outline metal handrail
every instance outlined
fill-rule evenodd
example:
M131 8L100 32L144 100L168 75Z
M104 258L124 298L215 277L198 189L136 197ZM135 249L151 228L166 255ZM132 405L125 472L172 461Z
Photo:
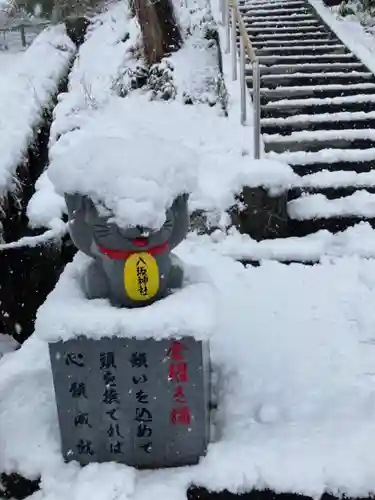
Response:
M240 75L241 97L241 124L246 125L246 97L247 93L246 76L246 53L252 67L252 95L254 114L254 158L259 160L261 151L260 124L260 77L259 60L252 45L244 22L236 0L221 0L221 5L223 25L226 27L227 38L226 39L226 53L231 52L232 58L232 80L237 81L237 27L238 25L240 36Z

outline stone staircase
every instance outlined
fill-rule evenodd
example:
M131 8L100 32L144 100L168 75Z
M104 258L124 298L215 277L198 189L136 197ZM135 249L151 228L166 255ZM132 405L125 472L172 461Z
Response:
M288 218L288 232L290 236L304 236L325 228L334 234L367 219L375 228L375 77L369 70L343 43L321 19L310 4L304 0L242 0L239 5L251 41L259 57L261 72L261 129L265 150L265 157L288 163L300 177L300 181L289 190L287 206ZM252 84L250 64L247 70L247 83L251 90Z

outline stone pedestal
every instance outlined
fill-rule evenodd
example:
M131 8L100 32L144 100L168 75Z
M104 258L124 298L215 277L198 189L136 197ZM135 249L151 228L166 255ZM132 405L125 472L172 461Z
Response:
M237 200L240 203L230 210L232 222L242 234L247 234L252 238L258 241L269 239L279 238L288 236L287 191L276 196L271 196L268 191L263 188L253 188L244 186Z
M161 468L196 464L205 453L209 439L209 360L208 345L189 337L173 340L140 340L124 338L104 338L96 340L83 338L50 344L50 354L59 420L63 454L67 461L76 460L83 465L88 463L113 461L141 468Z

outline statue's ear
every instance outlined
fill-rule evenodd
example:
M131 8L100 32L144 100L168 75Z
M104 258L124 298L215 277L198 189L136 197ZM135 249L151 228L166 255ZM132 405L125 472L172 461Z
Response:
M171 249L178 245L185 237L188 232L189 226L188 199L189 194L182 194L176 198L171 208L174 216L174 224L172 234L169 243Z
M84 215L86 223L90 225L95 224L97 216L97 211L93 202L89 197L85 196L84 201Z
M74 217L74 214L81 211L83 207L82 208L83 200L83 196L78 194L65 194L65 199L68 211L69 217L70 218Z

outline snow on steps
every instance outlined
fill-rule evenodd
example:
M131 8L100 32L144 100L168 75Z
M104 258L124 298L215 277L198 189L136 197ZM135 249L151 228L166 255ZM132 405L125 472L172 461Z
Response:
M369 120L375 117L375 111L366 113L362 111L356 112L327 113L311 115L308 114L296 115L284 118L265 118L261 119L261 125L278 125L282 127L289 124L295 125L300 124L323 122L331 122L335 123L340 122L348 122L360 120Z
M375 186L375 171L357 173L352 171L341 171L331 172L326 170L322 170L313 174L308 174L299 179L298 184L300 187L307 188L341 187L358 187Z
M287 14L276 16L271 15L259 16L250 16L246 15L246 11L244 11L242 16L244 20L244 21L259 20L266 20L264 21L273 20L281 21L284 20L288 20L309 19L313 19L313 16L310 14L294 14L296 13L291 14ZM241 6L240 9L241 11Z
M316 45L312 42L310 42L305 45L284 45L283 47L269 46L257 49L257 54L259 59L262 64L267 63L271 63L279 61L279 63L290 62L297 60L309 60L326 62L326 60L331 61L333 57L336 60L356 60L355 56L348 51L345 47L336 44L328 45L323 43L320 45Z
M286 56L284 52L276 55L262 55L263 51L258 50L257 53L260 64L265 65L272 65L276 62L278 65L298 62L298 65L302 65L300 61L307 62L313 61L316 63L326 63L330 62L334 59L335 63L340 61L341 62L355 61L356 59L354 55L349 53L337 54L333 52L329 52L322 54L305 54L307 47L300 47L303 54L291 55ZM322 50L330 49L336 47L342 47L340 46L326 46L322 45ZM284 50L280 48L281 51Z
M264 8L269 10L280 9L286 9L285 2L280 1L278 2L252 2L251 5L255 8L250 12L254 12L255 10L259 10L259 8ZM292 1L287 3L288 7L286 8L294 12L302 7L304 9L306 8L304 2L300 1ZM241 2L238 7L245 12L249 12L248 9L249 4L245 4Z
M340 96L332 98L321 98L299 99L289 99L279 100L268 105L267 104L267 108L273 107L277 108L284 107L289 107L298 106L302 107L312 105L316 106L342 104L350 103L354 103L375 102L375 84L361 84L361 89L363 85L369 85L369 88L374 89L374 95L366 95L362 94L347 96ZM346 86L336 86L337 90L341 91ZM339 95L341 92L338 92Z
M259 32L255 35L254 33L248 33L255 37L257 41L263 43L268 41L277 42L281 39L285 42L295 40L301 40L320 39L324 40L329 39L329 35L324 31L313 31L315 32L297 31L292 33L287 31L277 33L277 37L272 29L269 31L263 34Z
M261 75L260 80L263 94L267 97L266 89L276 89L283 90L283 87L301 87L303 91L303 87L333 85L351 85L361 83L375 83L375 78L371 73L363 72L356 72L354 71L350 73L335 72L319 73L295 73L279 75ZM247 75L246 80L249 87L252 88L252 77ZM331 94L326 97L333 96Z
M375 164L375 76L367 68L326 25L306 0L240 1L240 8L244 17L246 28L260 58L261 88L261 127L267 158L290 164L297 176L290 184L288 211L291 234L303 235L324 227L334 232L342 230L365 217L373 224L375 220L375 175L373 171ZM249 64L246 68L248 87L252 87L251 68Z
M364 129L375 128L375 111L366 112L365 111L353 112L325 113L311 115L307 114L301 114L292 116L277 118L265 118L261 119L262 130L264 134L281 134L284 136L293 136L293 133L300 130L309 131L313 131L330 129L330 131L336 130L353 129Z
M307 14L305 13L309 11L306 8L302 7L297 7L296 9L290 8L289 9L283 8L268 9L266 5L263 5L258 9L251 12L254 15L260 15L258 14L265 16L269 15L270 13L274 15L280 14L283 15L289 15L293 13L300 14ZM240 10L244 11L242 10L240 6Z
M328 45L335 46L339 44L339 40L332 38L328 33L324 37L316 38L293 39L285 41L283 47L281 48L277 40L271 38L270 40L264 41L257 41L255 38L252 42L252 45L258 49L264 50L273 48L283 50L284 48L287 50L290 48L305 46L312 46L318 49L322 46ZM347 50L348 50L344 45L340 45Z
M357 218L375 218L375 194L369 192L365 190L359 190L349 196L343 197L336 199L330 199L326 196L320 193L311 194L307 194L297 199L293 200L288 203L288 210L289 216L293 219L301 220L349 216Z
M324 100L318 104L305 104L307 105L298 104L287 106L273 106L273 101L262 107L261 114L262 118L283 118L299 114L308 114L310 115L326 113L351 112L357 112L361 111L368 112L375 110L375 102L373 99L373 95L369 95L369 99L364 100L357 102L344 101L332 104L325 103ZM306 101L310 101L319 100L319 97L315 98L306 98ZM334 93L339 93L334 89L329 91L330 96ZM370 89L362 89L361 92L365 91L367 92L372 90ZM321 95L327 93L322 90L318 95ZM344 90L340 91L345 94Z
M293 110L294 115L294 108L301 108L304 106L322 106L326 105L330 109L337 105L348 105L355 106L359 104L363 106L365 102L374 102L375 83L358 83L345 85L340 84L314 85L306 85L302 87L291 87L289 86L272 88L261 87L261 104L265 105L262 110L263 114L270 110L274 113L278 111L283 112L288 111L288 108ZM328 104L327 99L334 98L340 93L340 98ZM339 101L341 97L346 97L355 98ZM361 91L361 95L353 95L357 91ZM300 98L298 99L287 99L291 96ZM316 110L321 113L321 108ZM355 100L358 96L360 100ZM368 95L368 99L364 98Z
M261 20L251 21L245 18L245 25L251 28L266 28L274 26L284 30L287 26L292 27L298 27L306 25L310 26L318 24L318 21L312 18L313 19L306 19L288 20L282 19L284 20L270 20L272 19L265 20Z
M369 148L375 145L375 129L339 129L341 130L295 131L288 135L276 134L263 134L263 138L265 145L265 151L279 152L288 151L307 151L311 152L315 151L319 151L328 145L332 148L340 149L353 148L354 145L359 148Z
M375 161L375 148L369 148L364 150L350 149L337 149L328 148L315 152L306 152L302 151L278 153L271 152L267 154L267 157L274 160L284 162L291 165L313 165L317 163L327 162L331 163L342 162L357 162L359 163L367 161Z
M282 64L266 65L263 63L260 64L260 71L261 75L274 74L274 73L279 77L282 72L287 71L289 75L293 73L309 73L316 74L317 71L326 72L327 74L331 74L339 72L347 72L353 74L353 70L357 71L361 70L363 75L365 67L362 63L350 62L309 62L305 62L289 64ZM246 67L246 74L252 74L252 67L248 65Z
M279 25L271 27L266 27L253 28L253 24L247 23L247 30L250 34L257 33L269 33L278 35L282 33L306 33L304 32L313 33L318 32L325 33L320 26L305 26L298 23L292 26L293 27L287 26L281 26Z
M220 254L245 262L259 262L265 260L275 260L281 262L318 262L328 257L334 257L357 256L363 258L375 258L375 232L369 222L357 222L352 226L340 232L332 233L326 230L320 230L312 234L299 237L291 237L280 239L270 239L257 241L232 229L227 234L217 231L207 238L212 248Z
M335 78L345 80L354 79L358 79L371 80L375 81L374 75L368 71L360 71L352 70L349 74L338 71L332 71L324 73L318 72L313 72L307 75L302 72L297 72L292 74L288 73L281 73L266 75L261 75L261 82L269 80L277 80L279 84L286 80L301 79L314 79L312 78L320 79L318 78L328 79L332 82ZM284 66L286 67L281 69L287 69L289 66ZM251 78L248 80L251 81Z
M254 16L256 17L242 16L245 23L261 24L275 23L279 24L283 23L298 23L311 22L314 24L317 22L311 15L307 14L297 14L293 15L287 15L271 16L267 15L263 16Z

